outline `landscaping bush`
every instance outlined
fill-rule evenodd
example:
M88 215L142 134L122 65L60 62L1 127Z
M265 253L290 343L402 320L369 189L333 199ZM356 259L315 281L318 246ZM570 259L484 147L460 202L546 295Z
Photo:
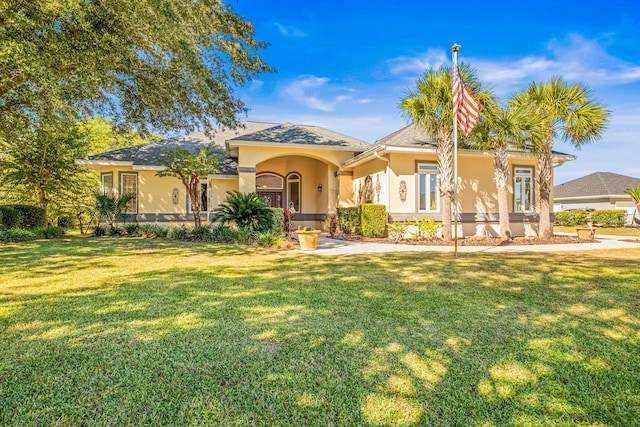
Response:
M387 228L390 239L396 243L404 239L409 224L406 220L401 222L388 223Z
M362 235L366 237L384 237L386 233L387 215L385 206L380 204L364 204L360 206L360 218Z
M338 225L342 233L349 235L350 234L361 234L360 210L359 207L348 207L346 208L337 208Z
M213 222L219 222L222 224L235 223L239 229L244 229L250 231L257 231L264 232L272 229L273 218L271 208L265 205L264 199L260 197L257 193L241 193L237 191L228 191L226 200L213 212Z
M626 225L627 214L628 214L626 210L596 210L591 213L591 219L594 225L597 225L603 227L620 227Z
M272 226L270 232L274 234L281 235L285 232L284 221L285 223L284 214L284 208L270 208L272 217Z
M139 236L140 230L139 231L140 228L138 224L132 223L134 224L129 224L124 227L125 231L128 236L134 237Z
M63 227L59 226L50 226L48 227L44 227L33 229L34 234L40 237L47 239L59 238L65 235L65 231Z
M124 232L123 228L113 226L109 228L108 231L109 236L116 237L122 236L124 233Z
M100 226L96 226L93 231L93 235L97 237L101 237L106 235L106 230L105 228Z
M20 213L20 220L18 226L19 228L28 229L38 228L43 226L45 222L45 214L43 209L38 207L24 204L14 204L9 206Z
M213 227L211 231L211 241L218 243L236 243L239 241L238 230L233 229L227 226L219 224Z
M5 231L0 231L0 241L5 243L26 241L36 239L38 236L31 230L13 228Z
M587 212L584 210L573 210L571 211L563 211L555 213L555 224L563 226L573 226L582 225L586 224L588 216Z
M157 224L145 224L140 227L140 234L145 236L149 238L166 238L169 231L168 227L161 226Z
M187 228L184 224L179 225L181 226L175 227L170 227L168 230L167 236L169 239L178 240L186 240L191 237L190 236L189 230Z
M266 233L256 232L255 237L256 244L262 247L269 247L280 246L283 242L283 238L281 233L265 232Z
M19 211L8 205L3 205L5 206L0 206L0 212L2 212L2 224L5 230L10 230L8 229L18 228L21 220L21 215Z
M194 240L201 241L205 241L212 240L212 233L210 227L201 225L201 226L196 227L191 231L191 235Z

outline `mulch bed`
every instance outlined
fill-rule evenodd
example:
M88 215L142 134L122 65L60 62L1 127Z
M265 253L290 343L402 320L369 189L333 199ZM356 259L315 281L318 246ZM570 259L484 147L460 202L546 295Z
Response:
M579 240L575 237L567 236L554 236L545 239L534 237L530 238L522 237L517 237L504 241L500 238L486 237L474 237L458 238L458 246L507 246L530 245L563 244L594 243L598 243L598 240ZM371 238L354 235L337 235L333 238L340 240L377 243L394 244L428 245L429 246L454 246L453 240L448 242L438 238L430 240L422 240L418 241L412 240L403 240L396 242L388 238Z

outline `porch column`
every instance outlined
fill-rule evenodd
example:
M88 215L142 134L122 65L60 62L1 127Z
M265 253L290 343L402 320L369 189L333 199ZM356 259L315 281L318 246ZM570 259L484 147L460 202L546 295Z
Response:
M257 170L256 167L238 167L238 179L239 191L242 193L251 193L256 191L256 174Z
M339 190L338 207L346 207L355 206L355 199L353 189L353 171L340 171L340 170L335 173L337 177L339 182L337 183Z

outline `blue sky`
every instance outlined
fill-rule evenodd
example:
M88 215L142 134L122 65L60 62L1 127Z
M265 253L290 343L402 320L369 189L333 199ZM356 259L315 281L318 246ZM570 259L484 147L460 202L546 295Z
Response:
M518 2L510 1L438 2L405 0L401 1L338 1L232 0L228 3L255 25L258 39L272 45L261 53L264 60L278 72L261 75L237 93L250 109L247 119L317 125L369 142L374 142L407 124L397 105L425 69L451 63L450 48L455 42L463 46L458 58L473 66L483 80L504 100L533 81L542 82L559 75L569 82L582 82L592 90L595 99L605 104L612 113L610 125L601 140L577 150L559 141L555 146L557 150L577 155L578 159L556 169L556 183L561 183L596 171L611 172L640 177L640 152L637 141L640 128L640 5L633 0L600 2L590 1L552 1Z

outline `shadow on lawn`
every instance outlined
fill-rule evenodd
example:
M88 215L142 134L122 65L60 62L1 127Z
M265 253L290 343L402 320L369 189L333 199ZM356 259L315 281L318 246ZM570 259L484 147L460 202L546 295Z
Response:
M466 254L455 260L450 254L404 254L337 259L227 247L136 241L117 244L87 241L64 248L66 256L44 260L20 252L2 272L14 273L29 267L39 274L60 269L89 269L102 261L101 268L118 268L120 258L135 252L145 267L136 271L103 278L100 285L22 294L5 293L2 299L15 307L0 315L6 347L1 349L0 400L7 403L0 411L0 421L91 423L212 424L381 425L606 424L633 425L639 414L638 386L640 327L640 271L628 267L638 252L616 257L575 254L554 255L554 263L547 262L547 254ZM172 264L154 262L154 256L170 249L179 260ZM0 259L9 258L3 247Z

